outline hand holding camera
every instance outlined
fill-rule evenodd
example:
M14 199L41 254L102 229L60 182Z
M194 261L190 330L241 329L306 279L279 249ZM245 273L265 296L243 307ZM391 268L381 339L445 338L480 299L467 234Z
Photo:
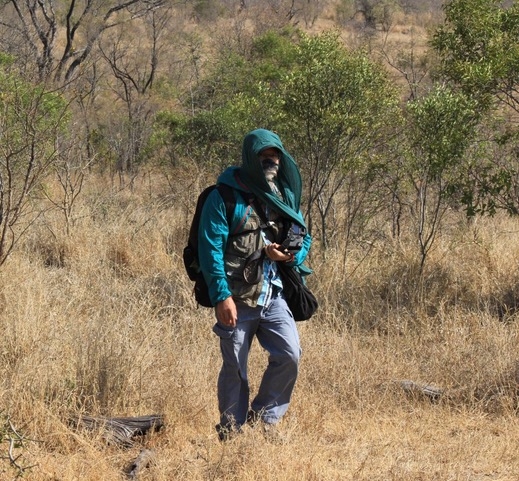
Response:
M268 258L273 261L280 262L288 262L293 260L293 254L284 249L282 245L275 243L265 246L265 252Z
M304 238L307 233L306 229L294 223L292 223L289 227L286 239L280 244L274 243L270 244L265 247L265 252L268 258L274 261L283 262L293 262L295 253L302 249Z

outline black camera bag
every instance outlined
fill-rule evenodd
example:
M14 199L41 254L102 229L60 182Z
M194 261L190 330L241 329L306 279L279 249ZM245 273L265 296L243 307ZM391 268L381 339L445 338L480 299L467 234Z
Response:
M316 311L318 307L318 302L316 298L307 286L297 268L292 267L282 263L278 263L278 268L283 284L283 296L294 317L295 321L304 321L310 319Z

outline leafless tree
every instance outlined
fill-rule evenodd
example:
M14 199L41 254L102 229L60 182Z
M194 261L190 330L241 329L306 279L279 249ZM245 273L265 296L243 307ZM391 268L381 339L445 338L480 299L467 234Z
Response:
M149 95L156 77L161 50L165 47L164 38L170 19L170 10L165 8L160 10L147 12L138 24L139 30L128 31L122 28L115 30L113 35L108 35L100 45L101 53L108 64L117 82L113 88L116 98L124 104L127 117L121 128L119 138L124 140L115 147L117 158L117 171L122 173L133 171L143 147L150 133L153 108Z
M15 78L3 78L0 87L3 94L0 98L0 266L6 261L15 245L35 221L44 212L35 208L34 198L39 194L42 183L50 171L57 157L59 138L63 128L68 107L58 96L46 92L41 88L34 88Z
M164 6L168 0L70 0L66 1L50 0L8 0L0 4L0 47L9 53L23 54L27 70L33 61L36 66L39 80L50 79L62 83L70 82L91 54L94 47L103 32L116 26L130 22ZM20 45L25 49L22 53Z
M54 208L56 208L63 216L65 227L65 233L69 236L76 220L75 213L75 208L76 202L81 193L89 166L94 159L89 157L85 158L87 151L81 147L84 142L80 139L71 136L60 140L60 147L57 151L55 160L52 165L52 171L59 187L54 191L49 191L43 188L43 194Z
M414 29L411 27L410 32L411 42L405 45L401 43L391 42L389 40L390 31L388 30L382 42L380 49L380 54L382 58L396 73L398 80L403 80L408 88L408 100L414 100L420 98L422 91L431 86L431 80L429 75L430 65L430 60L426 53L420 53L420 47L415 39Z

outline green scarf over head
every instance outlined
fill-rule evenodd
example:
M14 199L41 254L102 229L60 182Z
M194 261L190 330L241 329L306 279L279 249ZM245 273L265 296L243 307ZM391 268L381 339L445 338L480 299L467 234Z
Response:
M242 163L239 174L241 180L262 202L274 209L284 217L288 218L306 228L306 224L300 212L300 207L302 188L302 182L299 169L295 161L285 149L278 135L271 131L263 129L257 129L248 133L244 138L242 150ZM272 147L278 149L281 153L279 169L277 176L277 183L284 200L282 200L272 191L266 178L261 164L257 156L262 150Z

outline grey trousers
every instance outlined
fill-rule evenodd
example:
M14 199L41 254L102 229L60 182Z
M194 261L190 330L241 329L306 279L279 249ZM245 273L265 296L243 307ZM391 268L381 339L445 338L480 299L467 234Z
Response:
M258 306L254 308L238 304L238 323L234 329L215 323L213 330L220 338L220 345L223 363L218 379L218 400L221 426L238 428L247 421L247 415L250 409L266 423L277 423L287 411L297 376L301 349L296 324L285 301L280 295L272 299L268 307ZM250 349L255 335L260 345L268 352L268 364L261 381L258 391L249 408L249 399L250 393L248 377L248 361Z

